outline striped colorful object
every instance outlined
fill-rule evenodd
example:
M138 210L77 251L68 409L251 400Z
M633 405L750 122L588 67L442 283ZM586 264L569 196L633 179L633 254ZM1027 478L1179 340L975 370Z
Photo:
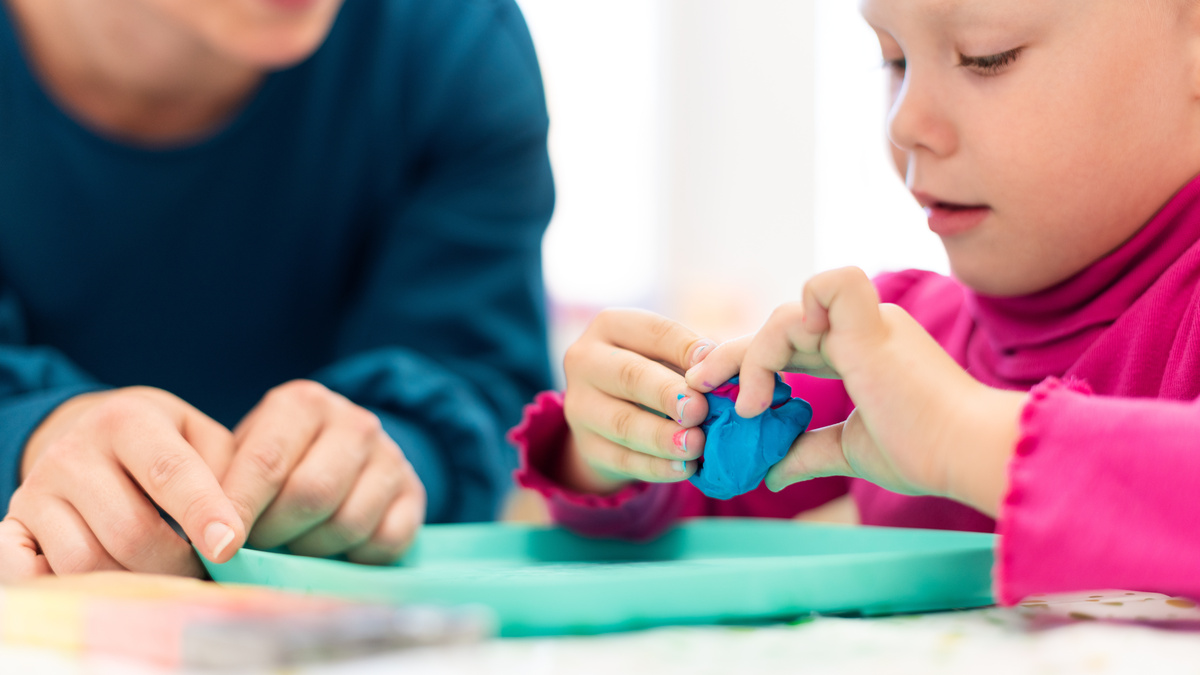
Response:
M49 577L14 586L0 587L0 642L81 653L101 653L139 659L169 667L270 667L365 654L409 646L480 640L494 632L492 619L479 611L364 604L248 586L222 586L193 579L111 572L65 577Z

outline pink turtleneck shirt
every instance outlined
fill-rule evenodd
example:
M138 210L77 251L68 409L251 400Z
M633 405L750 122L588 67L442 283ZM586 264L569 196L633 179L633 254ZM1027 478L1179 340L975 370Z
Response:
M790 517L850 492L864 524L999 532L1000 540L995 578L999 601L1011 605L1029 594L1101 589L1144 590L1200 599L1200 429L1200 181L1187 184L1142 230L1117 250L1060 285L1026 297L998 298L981 296L948 277L916 270L886 275L875 280L882 300L904 307L976 380L997 388L1032 392L1020 418L1020 437L1009 467L1010 485L997 522L961 504L940 498L901 496L859 479L827 478L796 484L777 494L763 488L727 501L710 500L688 482L668 484L637 483L611 496L581 495L555 483L554 476L567 430L558 393L541 393L511 435L523 458L517 481L544 494L556 521L582 534L639 539L653 537L679 518L708 515ZM786 375L795 395L810 401L815 411L811 429L843 421L854 407L838 381Z

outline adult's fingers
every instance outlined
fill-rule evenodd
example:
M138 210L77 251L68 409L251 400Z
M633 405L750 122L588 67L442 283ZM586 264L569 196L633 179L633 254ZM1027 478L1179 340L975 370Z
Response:
M190 406L184 409L184 417L181 433L184 438L197 452L220 482L225 476L233 459L235 448L233 434L221 424Z
M350 549L347 553L348 560L359 563L383 565L393 563L401 557L414 540L425 516L426 495L423 487L413 473L413 480L407 484L399 497L392 503L375 531L367 542Z
M177 535L124 471L112 464L79 461L75 467L63 467L64 471L78 474L69 478L74 485L88 484L88 490L62 496L70 501L100 544L122 568L137 572L191 576L201 576L203 568L190 545Z
M110 556L91 531L84 520L71 504L57 497L40 494L27 500L14 498L15 517L23 523L35 539L53 573L60 575L125 569Z
M152 500L179 523L194 545L211 561L224 562L245 542L245 528L234 506L222 490L217 478L195 449L178 433L183 419L172 420L149 418L139 424L117 426L111 441L115 456Z
M668 460L694 460L700 456L705 438L703 430L697 427L685 427L675 421L666 419L629 402L611 397L596 389L584 388L564 401L565 411L575 429L585 429L625 447Z
M316 557L328 557L365 544L379 527L390 506L413 479L409 475L413 470L394 443L373 454L345 500L326 522L288 543L289 550L297 554Z
M39 576L52 574L50 566L40 549L32 533L18 520L10 516L0 522L0 584L13 584Z
M301 386L288 384L270 391L234 432L237 445L233 459L221 485L237 510L246 529L252 529L260 516L278 495L289 476L316 438L324 423L327 391L316 383Z
M351 408L329 421L287 479L276 497L258 519L251 532L251 541L256 547L272 548L295 539L327 520L340 506L349 494L367 461L371 448L385 436L377 416L361 408Z

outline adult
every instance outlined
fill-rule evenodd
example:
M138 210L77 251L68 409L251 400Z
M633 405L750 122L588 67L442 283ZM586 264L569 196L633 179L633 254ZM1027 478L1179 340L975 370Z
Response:
M502 437L524 401L549 383L539 247L555 200L546 145L548 122L537 61L525 23L511 0L5 0L0 15L0 505L9 505L0 533L0 577L115 569L200 575L200 560L159 514L165 511L207 558L224 562L243 543L382 564L399 556L421 523L491 519L508 484L512 464Z

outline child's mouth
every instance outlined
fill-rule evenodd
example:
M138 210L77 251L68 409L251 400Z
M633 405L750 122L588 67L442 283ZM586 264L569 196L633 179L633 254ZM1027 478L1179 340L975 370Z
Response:
M987 205L977 204L963 204L936 200L924 195L917 195L918 200L925 211L931 231L940 236L951 236L963 233L977 226L990 214L991 210Z

